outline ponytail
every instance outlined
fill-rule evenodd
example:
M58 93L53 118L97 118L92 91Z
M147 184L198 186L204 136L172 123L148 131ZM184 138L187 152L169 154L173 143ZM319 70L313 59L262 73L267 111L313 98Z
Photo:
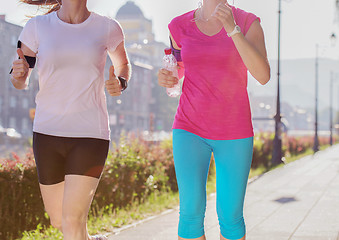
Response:
M20 2L32 5L36 5L42 8L47 10L47 13L45 14L48 14L55 11L59 10L61 6L62 2L62 0L20 0Z

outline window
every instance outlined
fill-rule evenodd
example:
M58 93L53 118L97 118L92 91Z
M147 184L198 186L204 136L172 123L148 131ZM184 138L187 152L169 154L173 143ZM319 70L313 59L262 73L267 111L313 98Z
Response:
M29 129L29 120L27 118L23 118L25 119L22 119L22 127L21 132L27 132Z
M28 109L29 105L28 99L27 98L23 98L22 102L22 106L24 109Z
M15 96L11 96L10 99L10 106L11 108L15 108L16 106L16 97Z
M17 44L17 37L13 35L12 34L11 41L12 46L16 46Z
M10 117L9 122L9 128L14 128L15 130L16 126L16 119L14 117Z

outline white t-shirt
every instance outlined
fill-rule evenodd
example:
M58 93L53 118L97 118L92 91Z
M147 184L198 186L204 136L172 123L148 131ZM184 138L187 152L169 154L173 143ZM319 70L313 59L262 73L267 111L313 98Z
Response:
M114 52L116 48L124 39L124 35L119 23L112 19L104 17L92 12L88 19L79 24L69 24L59 19L56 12L46 15L34 17L28 21L21 34L19 40L37 54L37 63L39 78L39 91L36 97L36 112L32 131L55 136L72 137L84 137L104 139L110 140L110 133L104 83L104 69L108 52Z

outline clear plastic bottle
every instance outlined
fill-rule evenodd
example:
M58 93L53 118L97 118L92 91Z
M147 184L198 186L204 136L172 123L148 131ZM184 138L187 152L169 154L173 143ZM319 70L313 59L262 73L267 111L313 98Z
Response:
M165 69L172 72L174 77L178 78L178 74L177 63L176 59L172 53L172 51L170 48L166 48L165 51L165 55L162 61L163 67ZM176 97L180 95L181 88L180 86L180 82L178 82L174 87L166 89L167 95L171 97Z

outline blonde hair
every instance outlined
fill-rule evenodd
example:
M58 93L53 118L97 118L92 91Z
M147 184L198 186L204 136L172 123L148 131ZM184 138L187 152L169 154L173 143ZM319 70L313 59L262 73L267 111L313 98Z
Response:
M35 5L47 10L46 14L48 14L55 11L59 10L62 4L62 0L20 0L20 2L32 5Z

